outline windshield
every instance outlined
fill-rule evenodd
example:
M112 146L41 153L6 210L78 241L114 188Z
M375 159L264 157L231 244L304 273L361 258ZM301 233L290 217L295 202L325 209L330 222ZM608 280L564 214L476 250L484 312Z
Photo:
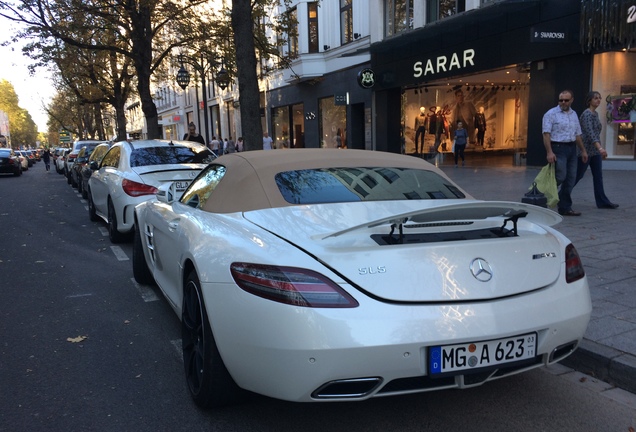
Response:
M433 172L425 170L379 167L362 167L358 168L336 168L290 171L278 173L275 179L281 193L286 201L293 204L308 204L365 201L435 199L456 199L465 198L464 194L448 180Z
M130 162L131 167L135 167L151 165L180 164L186 163L201 164L206 164L211 162L215 158L210 150L205 147L200 148L171 145L169 146L164 146L140 148L135 148L132 152Z

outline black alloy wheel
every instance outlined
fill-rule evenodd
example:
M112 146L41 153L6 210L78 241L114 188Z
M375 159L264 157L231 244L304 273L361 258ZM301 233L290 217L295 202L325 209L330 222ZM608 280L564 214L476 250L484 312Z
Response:
M88 207L89 219L94 222L98 221L99 219L98 215L97 215L95 207L92 196L89 189L87 192L88 196Z
M135 223L133 245L133 255L132 259L133 267L133 275L137 283L144 285L154 285L155 281L149 268L145 258L142 235L139 228L137 221Z
M193 270L189 275L185 283L182 307L182 347L186 381L191 395L195 403L202 408L218 407L230 404L239 400L242 392L230 375L219 353L209 322L201 291L199 279Z
M112 243L119 243L123 242L125 238L125 234L120 233L118 230L118 224L116 215L112 200L108 197L108 227L109 237Z

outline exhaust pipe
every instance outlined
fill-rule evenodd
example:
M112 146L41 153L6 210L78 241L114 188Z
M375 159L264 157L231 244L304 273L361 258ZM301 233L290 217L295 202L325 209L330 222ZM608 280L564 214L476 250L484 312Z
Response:
M383 381L380 377L370 377L366 378L344 379L331 381L324 384L313 392L311 396L316 399L347 398L361 398L366 396L373 392Z

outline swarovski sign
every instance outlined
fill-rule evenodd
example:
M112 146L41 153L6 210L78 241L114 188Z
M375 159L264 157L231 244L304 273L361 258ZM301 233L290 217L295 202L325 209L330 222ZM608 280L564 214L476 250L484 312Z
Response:
M418 61L413 64L413 77L418 78L429 75L433 75L454 70L458 71L469 66L474 66L475 49L466 49L465 51L452 53L450 56L442 55L435 58L430 58L422 61Z

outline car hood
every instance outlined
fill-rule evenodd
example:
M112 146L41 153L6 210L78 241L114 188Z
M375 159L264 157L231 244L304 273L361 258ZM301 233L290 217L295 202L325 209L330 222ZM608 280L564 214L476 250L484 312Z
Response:
M548 227L561 221L562 217L553 211L524 203L454 200L432 201L402 201L309 205L245 212L244 218L294 245L327 266L343 279L339 282L348 283L371 296L389 301L404 302L441 302L476 301L506 297L542 288L554 283L564 267L564 238ZM513 219L517 219L517 235L500 236L501 228L514 229ZM400 227L405 236L400 243Z

